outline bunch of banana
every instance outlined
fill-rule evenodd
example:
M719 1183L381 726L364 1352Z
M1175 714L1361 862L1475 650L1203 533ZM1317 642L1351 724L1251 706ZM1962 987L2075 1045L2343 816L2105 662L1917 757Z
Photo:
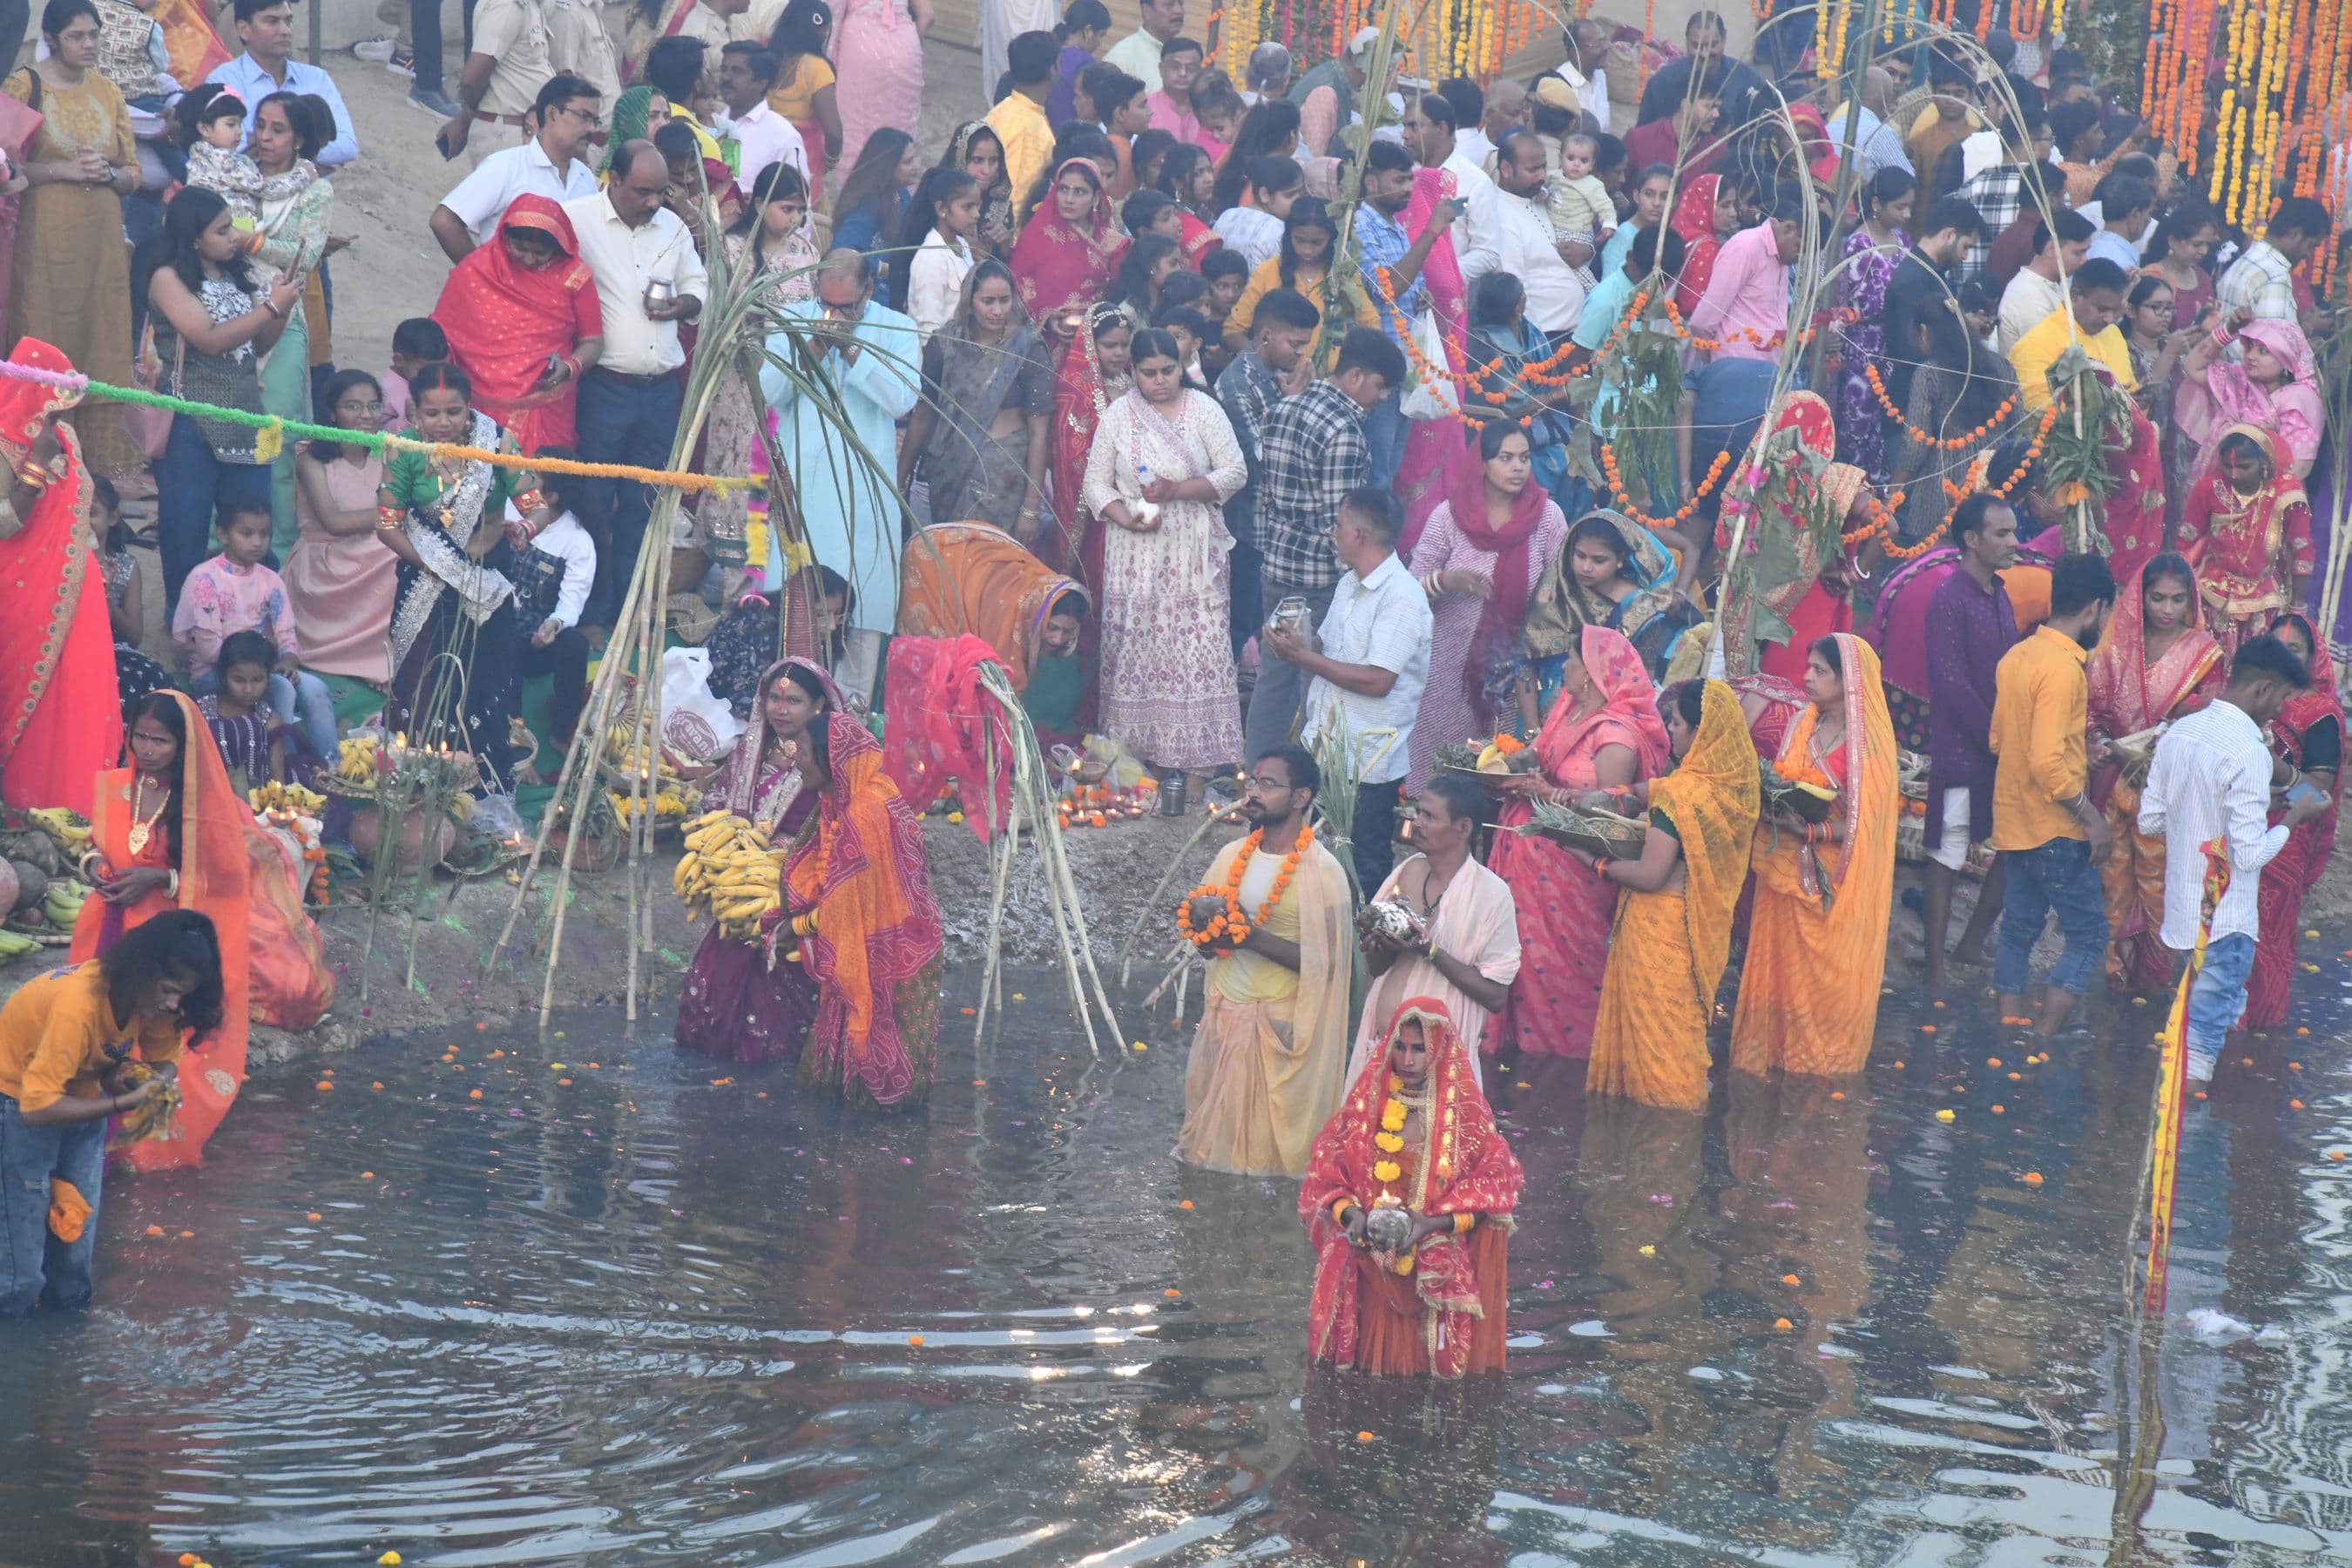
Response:
M675 789L662 788L653 795L652 809L657 823L685 818L688 808L686 796ZM609 799L617 818L625 825L633 820L635 808L631 794L622 790L608 791Z
M725 935L743 941L757 936L762 918L781 906L780 871L785 854L770 847L765 831L730 812L720 810L704 814L687 825L685 847L673 879L674 888L689 907L689 913L707 906Z
M325 796L299 785L271 780L248 792L250 804L257 812L278 810L315 816L325 807Z
M45 917L50 925L60 931L73 931L84 902L95 890L88 885L75 879L62 878L51 881L45 894L41 907Z
M51 808L28 809L24 816L45 833L59 849L68 865L74 864L88 847L91 834L90 825L87 819L68 808Z
M41 950L42 944L32 938L15 931L0 929L0 963Z
M354 735L344 739L340 742L336 770L336 777L351 784L373 786L377 779L379 742L377 737L371 735Z

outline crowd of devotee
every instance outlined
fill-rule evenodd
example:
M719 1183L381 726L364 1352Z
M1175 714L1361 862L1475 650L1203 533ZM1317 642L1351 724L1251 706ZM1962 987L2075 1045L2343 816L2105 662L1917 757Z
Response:
M133 1165L186 1163L235 1100L249 1022L305 1028L334 995L299 859L255 822L254 792L334 774L355 733L462 750L484 795L520 799L562 753L648 552L659 487L597 466L765 479L688 493L671 523L670 638L708 653L708 695L743 731L705 771L700 843L765 862L773 897L709 928L683 978L677 1045L729 1060L797 1059L803 1085L861 1108L919 1106L940 1050L943 933L905 768L912 695L978 653L1003 667L1042 743L1113 767L1167 817L1232 809L1247 826L1163 918L1206 963L1177 1159L1294 1180L1317 1247L1314 1354L1373 1372L1460 1375L1500 1367L1505 1245L1522 1176L1480 1089L1499 1060L1586 1058L1588 1090L1696 1112L1718 1073L1857 1074L1885 992L1991 995L2032 1051L2099 1048L2099 994L2168 1003L2190 957L2186 1073L2209 1079L2231 1030L2285 1019L2305 900L2331 856L2345 735L2323 585L2335 452L2320 347L2340 340L2345 215L2286 179L2251 227L2211 205L2212 146L2171 146L2061 38L1909 18L1856 68L1822 68L1810 13L1734 58L1713 12L1664 39L1592 16L1566 26L1549 68L1432 79L1381 29L1226 51L1196 5L1149 0L1123 35L1100 0L982 0L979 118L919 146L929 0L649 0L644 6L481 0L454 72L429 10L351 68L404 69L453 175L427 226L450 268L384 342L335 331L335 294L364 286L334 232L337 172L423 124L356 125L330 72L295 58L291 0L235 0L223 40L198 16L119 0L49 0L6 90L8 358L0 789L12 810L89 815L71 965L18 986L0 1012L0 1140L9 1186L98 1196L104 1128L168 1092L173 1140L129 1144ZM768 339L699 410L684 396L719 274L752 279ZM46 1215L12 1203L11 1311L87 1301L90 1240L41 1242ZM815 654L782 658L792 583L814 583ZM2342 166L2346 149L2302 124L2284 168Z

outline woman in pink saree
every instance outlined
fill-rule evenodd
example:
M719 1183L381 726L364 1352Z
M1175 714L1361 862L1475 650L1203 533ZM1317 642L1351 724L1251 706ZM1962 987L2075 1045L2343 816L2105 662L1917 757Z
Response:
M2312 346L2299 325L2288 320L2248 321L2232 331L2224 326L2196 345L2183 359L2175 414L2182 432L2199 444L2192 471L2201 473L2210 466L2221 440L2234 426L2250 426L2280 437L2287 450L2291 476L2298 480L2306 477L2317 455L2326 419ZM2233 344L2242 356L2233 362L2225 353Z
M924 92L923 38L931 26L933 13L930 0L839 0L835 26L833 55L843 143L836 165L843 170L854 168L866 141L876 131L888 127L913 128L920 121Z
M1532 818L1532 801L1599 790L1622 794L1667 766L1670 743L1645 668L1631 642L1619 632L1587 625L1564 667L1560 691L1534 743L1539 771L1512 776L1488 864L1511 888L1521 949L1521 967L1506 1008L1483 1045L1490 1053L1515 1040L1522 1054L1588 1057L1608 957L1608 940L1619 890L1559 843L1511 831Z
M2107 635L2087 661L2089 741L2095 758L2112 742L2204 708L2223 687L2227 665L2217 641L2201 624L2194 570L2182 556L2165 552L2149 559L2136 576L2123 581ZM2137 825L2144 773L2130 777L2118 760L2109 759L2093 769L2089 791L2109 824L2114 843L2099 868L2112 937L2106 963L2111 984L2137 995L2160 993L2174 980L2174 959L2158 935L2163 922L2166 846L2163 837L2142 835Z
M1403 539L1417 540L1428 518L1447 494L1445 480L1464 437L1453 418L1413 421L1393 488L1406 512ZM1466 375L1467 290L1450 232L1436 240L1418 273L1445 349L1444 369L1458 378ZM1436 212L1438 203L1456 195L1454 176L1443 169L1424 167L1416 171L1412 195L1402 218L1408 235L1417 238ZM1457 379L1454 394L1458 397L1462 383Z

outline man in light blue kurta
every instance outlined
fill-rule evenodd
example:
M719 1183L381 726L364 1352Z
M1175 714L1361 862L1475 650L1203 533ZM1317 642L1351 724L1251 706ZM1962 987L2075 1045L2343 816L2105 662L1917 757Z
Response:
M816 277L816 300L788 304L782 313L795 324L769 337L768 354L795 361L806 377L830 384L847 415L854 442L772 363L762 364L761 394L778 416L779 443L788 463L816 562L839 573L855 589L845 647L835 666L835 678L846 694L872 703L881 671L884 639L893 626L899 596L902 503L892 481L897 458L897 421L909 413L919 396L921 342L912 318L873 300L862 255L839 249L827 256ZM779 546L772 538L768 582L784 581Z

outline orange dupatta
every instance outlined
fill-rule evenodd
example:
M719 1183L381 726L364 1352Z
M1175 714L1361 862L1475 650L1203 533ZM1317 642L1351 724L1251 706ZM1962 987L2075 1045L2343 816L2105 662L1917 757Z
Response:
M902 551L898 635L949 640L969 633L987 641L1005 668L1016 693L1024 689L1052 607L1066 592L1092 599L1079 583L1052 569L1002 529L979 521L940 521L922 531Z
M1868 1057L1885 962L1899 803L1895 741L1874 650L1853 634L1835 635L1843 682L1846 731L1837 766L1822 769L1839 784L1843 829L1838 839L1798 834L1782 826L1757 833L1752 857L1758 898L1733 1029L1732 1066L1741 1071L1785 1070L1836 1076L1858 1071ZM1809 766L1820 710L1809 705L1781 745L1782 763Z

